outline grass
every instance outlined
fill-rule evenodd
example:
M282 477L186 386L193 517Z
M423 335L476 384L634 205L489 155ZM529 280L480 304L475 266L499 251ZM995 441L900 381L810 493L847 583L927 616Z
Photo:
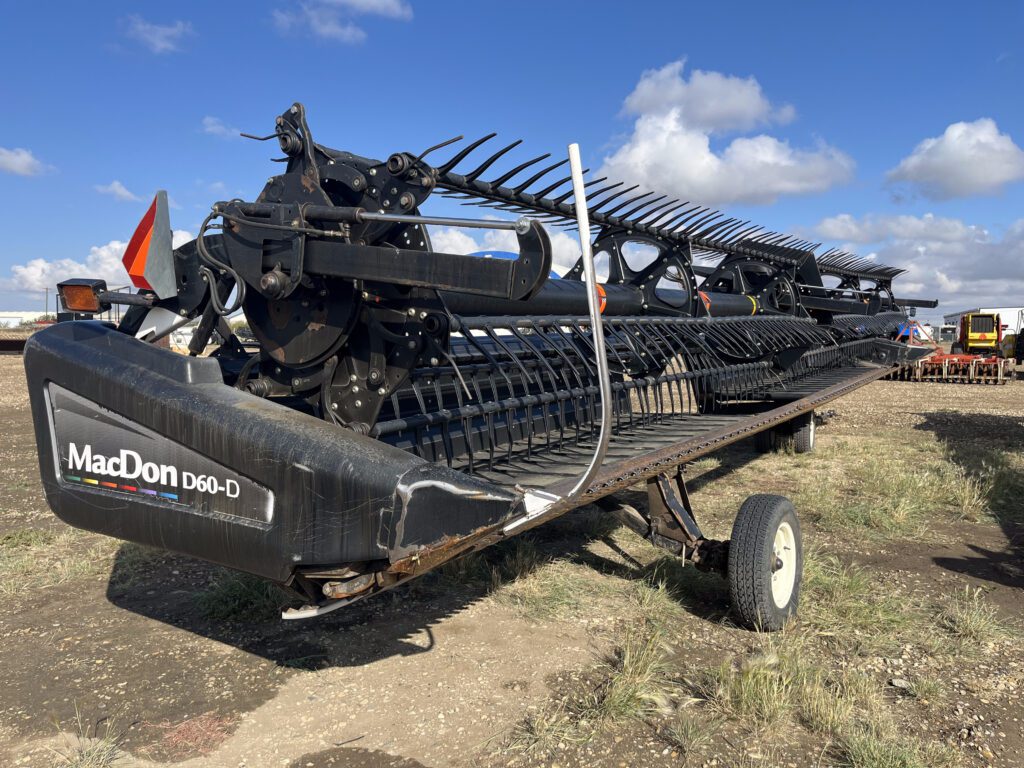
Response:
M9 532L0 537L0 552L13 552L24 549L33 549L44 546L54 540L54 533L49 530L34 528L24 528Z
M1018 473L1001 472L994 466L983 465L976 472L966 469L937 443L924 438L902 434L899 445L883 440L844 439L835 441L812 454L775 460L791 489L790 494L803 515L827 531L865 533L882 537L927 538L937 514L952 520L978 521L989 513L996 498ZM842 467L841 473L831 469L838 466ZM759 460L773 462L772 457Z
M278 618L281 607L287 602L288 596L276 585L262 578L248 574L223 569L217 572L205 589L197 595L197 605L201 613L207 618L215 620L234 621L268 621Z
M640 622L626 633L621 642L594 672L594 679L581 690L574 691L552 702L517 725L513 730L505 746L509 751L531 753L542 752L563 743L585 743L606 727L629 720L640 720L666 711L676 685L670 675L671 668L666 651L665 635L661 629L648 622Z
M102 720L102 734L100 723L90 725L85 719L77 704L75 708L74 731L71 735L61 731L61 736L64 743L61 747L52 749L51 768L114 768L122 757L121 746L123 737L113 718Z
M518 537L496 551L487 561L490 565L490 589L494 600L499 604L512 608L523 617L534 620L569 619L577 616L597 600L612 599L621 593L621 582L597 572L586 566L545 554L530 537Z
M912 697L921 703L926 706L931 706L941 701L945 695L945 688L942 682L936 678L926 677L918 677L911 680L908 692Z
M948 482L954 506L960 519L971 522L978 522L989 511L991 498L995 485L995 474L986 468L981 474L971 474L960 465L952 464L948 471Z
M96 576L109 570L112 555L118 544L115 540L71 528L65 528L59 532L31 528L17 530L7 534L0 541L0 595L11 597L23 594L29 588L56 586L80 577Z
M798 709L798 720L813 733L831 735L839 732L853 716L855 711L855 699L847 695L843 681L834 679L816 670L808 676L800 697Z
M960 765L960 756L955 750L934 742L925 743L896 731L890 726L880 726L875 722L853 725L842 734L837 743L836 755L839 765L851 768L953 768Z
M721 721L717 719L704 720L689 713L683 713L678 715L661 730L659 736L669 745L678 749L685 755L697 752L711 745L720 726Z
M671 668L665 651L665 637L661 629L642 626L628 632L622 642L603 664L604 680L592 694L585 708L587 719L602 725L665 711L672 686L669 674Z
M796 720L809 731L825 739L837 764L851 768L950 768L959 764L959 753L939 743L920 741L898 728L876 681L866 675L846 670L826 670L806 659L799 643L773 638L761 638L761 648L758 652L708 671L697 687L711 711L724 718L744 725L755 735L771 738L771 734L782 732L790 720ZM918 680L919 693L937 696L939 690L932 681Z
M952 599L939 609L937 617L939 626L963 644L975 644L993 641L1004 634L1004 627L998 618L996 609L985 601L982 590L965 587L962 591L955 594Z
M779 654L774 648L776 641L764 638L764 650L746 658L725 662L718 667L706 671L696 682L696 693L706 700L711 709L722 716L751 723L755 730L770 726L782 720L793 708L796 692L805 673L796 654Z
M863 653L884 650L899 644L906 635L916 632L927 619L915 606L909 605L907 596L897 594L866 569L853 565L845 565L836 556L821 553L812 549L805 554L800 616L802 625L834 646Z
M722 466L722 462L720 458L712 456L707 456L692 462L686 466L687 470L696 473L702 473L717 470Z
M144 580L152 571L153 565L169 557L167 552L151 547L131 542L123 542L118 550L111 576L111 580L119 586L128 586Z

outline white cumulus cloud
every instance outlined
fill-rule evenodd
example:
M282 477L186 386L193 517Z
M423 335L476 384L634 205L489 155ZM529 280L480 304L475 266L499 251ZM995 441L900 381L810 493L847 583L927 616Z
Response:
M466 230L449 227L430 226L429 231L433 251L454 254L465 254L490 251L519 252L518 240L514 232L507 230L485 230L480 240L468 234ZM564 273L574 265L580 254L578 239L563 231L547 230L552 245L553 267L558 273Z
M890 182L905 182L927 197L940 200L977 195L988 195L998 193L1008 184L1024 179L1024 150L1017 146L1009 135L1000 132L995 121L986 117L972 122L959 122L949 125L941 136L925 139L887 175Z
M193 32L191 24L185 21L176 21L171 24L163 25L150 22L137 15L126 18L126 32L127 36L139 42L155 54L171 53L179 50L182 40Z
M851 179L855 164L849 156L822 141L810 148L795 148L787 141L765 134L736 137L719 150L712 146L712 137L723 132L750 129L763 124L788 122L796 115L791 105L773 106L754 78L741 78L714 72L694 71L687 80L684 74L684 62L675 62L660 69L646 71L624 104L625 112L636 115L633 131L625 143L605 158L598 175L638 184L659 192L714 205L725 203L770 203L780 196L816 193Z
M403 0L313 0L309 2L301 2L295 7L285 10L277 9L272 12L273 24L283 33L305 33L317 38L349 44L359 44L367 38L366 31L350 19L354 15L374 15L397 20L410 21L413 15L411 6Z
M124 184L118 180L113 180L110 184L104 185L95 185L94 189L98 192L102 194L111 196L118 200L125 201L139 201L143 199L136 195L126 188Z
M844 213L822 220L816 227L818 234L827 239L861 244L866 243L875 243L888 239L912 240L917 239L939 242L957 242L978 238L987 238L987 232L957 219L938 217L930 213L921 216L901 215L869 215L859 218Z
M688 80L683 74L686 60L678 60L658 69L645 71L634 90L624 101L624 111L628 114L663 114L676 110L682 123L692 128L708 131L748 130L769 122L788 123L796 116L792 105L773 106L764 94L760 85L754 77L742 78L713 71L693 70Z
M233 127L226 124L219 118L212 116L205 116L202 120L202 129L204 133L224 138L237 138L240 132L238 128Z
M44 164L36 158L30 150L23 148L17 148L9 149L0 147L0 172L4 172L24 176L30 176L42 174L46 168Z
M940 303L938 310L920 310L923 316L932 318L964 308L983 306L1020 306L1024 295L1024 219L1017 220L998 237L982 227L957 219L937 217L931 214L920 216L867 215L862 217L841 214L823 220L815 227L817 234L844 247L855 250L859 246L870 246L869 256L880 263L908 270L893 281L896 296L938 299Z
M411 5L403 0L326 0L327 4L348 8L352 12L358 14L377 15L404 20L411 20L413 15Z
M130 281L121 259L128 245L126 241L112 240L104 245L91 247L87 256L81 261L68 258L53 260L38 258L11 267L11 278L0 281L0 289L14 291L41 292L48 288L53 289L58 282L74 277L103 278L111 288L128 285ZM184 230L175 230L172 234L172 246L176 248L195 238L192 234Z

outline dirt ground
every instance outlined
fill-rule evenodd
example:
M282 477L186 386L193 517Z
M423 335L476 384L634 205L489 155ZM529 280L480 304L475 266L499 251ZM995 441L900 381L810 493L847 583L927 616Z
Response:
M1024 598L1024 381L1001 387L877 382L833 404L813 455L756 454L750 444L736 445L688 469L695 506L708 534L726 539L737 506L750 492L785 492L798 506L811 559L799 621L783 633L766 637L732 625L726 585L678 565L591 509L579 510L531 534L369 602L304 623L281 622L274 613L274 595L204 563L73 530L53 518L42 497L21 359L0 358L0 765L244 767L393 766L809 766L1024 765L1024 647L1020 619Z

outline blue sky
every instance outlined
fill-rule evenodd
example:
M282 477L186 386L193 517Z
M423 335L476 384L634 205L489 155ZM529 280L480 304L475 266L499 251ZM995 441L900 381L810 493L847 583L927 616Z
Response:
M5 119L0 124L0 196L6 228L0 251L0 309L33 309L41 305L40 287L74 268L110 270L155 189L170 191L173 228L194 233L211 202L231 196L254 198L271 172L271 147L232 136L238 130L269 134L275 116L296 100L306 103L313 135L327 145L381 158L396 150L417 150L453 135L498 131L501 137L523 138L528 151L561 153L576 140L591 167L719 207L776 230L799 233L910 269L898 293L939 297L947 310L972 303L1024 304L1024 81L1024 4L901 3L716 3L498 3L403 0L283 2L23 4L9 6L0 33ZM466 241L443 231L438 239L454 248ZM456 212L438 200L434 212Z

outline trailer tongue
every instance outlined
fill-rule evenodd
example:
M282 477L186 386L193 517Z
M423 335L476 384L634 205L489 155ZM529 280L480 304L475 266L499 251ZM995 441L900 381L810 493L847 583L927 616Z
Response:
M814 408L891 372L917 353L891 339L905 315L890 286L898 271L834 251L817 260L813 246L694 205L596 179L585 183L576 148L570 148L570 176L551 178L559 162L533 173L545 154L483 182L482 178L515 144L457 171L487 139L474 142L435 167L422 154L396 153L382 163L315 143L300 104L278 117L274 136L287 158L286 172L271 178L257 200L217 202L195 241L172 251L165 196L158 195L124 257L138 292L110 292L101 281L75 279L61 285L62 300L73 310L98 312L113 302L131 305L119 327L84 321L60 324L33 335L25 355L44 488L54 513L72 525L196 556L271 579L292 589L306 605L285 613L287 619L321 614L409 580L454 557L529 529L582 504L597 502L650 541L730 579L738 614L748 624L777 629L797 610L801 561L799 524L790 502L778 496L755 495L740 509L731 544L702 535L679 468L700 455L758 433L796 440L797 450L813 447ZM518 258L503 260L435 252L426 225L503 228L519 242ZM419 209L436 192L517 216L512 222L424 216ZM577 228L583 254L563 280L549 280L552 252L545 225ZM188 357L151 343L198 318ZM611 494L646 481L651 502L645 511L621 504ZM248 347L233 336L225 317L241 309L258 343ZM209 356L201 356L216 329L227 341Z

